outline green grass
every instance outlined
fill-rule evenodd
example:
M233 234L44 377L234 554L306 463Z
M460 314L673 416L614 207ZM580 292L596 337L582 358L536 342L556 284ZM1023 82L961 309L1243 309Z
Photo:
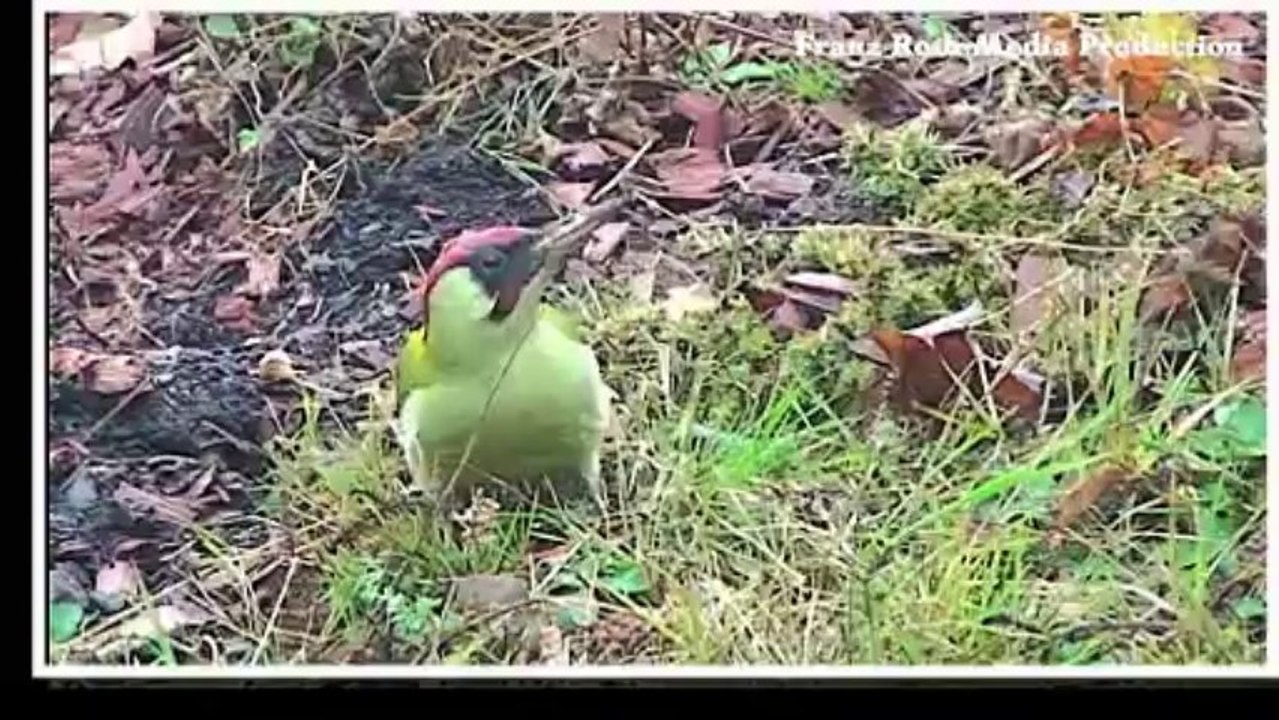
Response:
M1105 192L1069 214L1046 201L1041 189L1015 187L979 169L955 169L931 138L907 130L891 148L850 144L849 171L874 181L887 201L915 209L909 223L971 234L944 262L918 262L898 253L886 229L829 228L782 236L695 230L673 246L700 255L721 309L671 322L659 304L635 304L624 280L558 287L554 299L579 313L618 402L623 432L607 446L605 473L615 498L606 522L547 507L533 513L496 509L453 528L401 488L400 458L386 431L391 410L385 394L370 405L370 422L341 436L319 431L317 414L280 454L278 510L317 549L327 624L311 636L308 657L324 657L343 641L380 639L387 659L477 663L527 660L498 626L453 604L447 589L458 577L501 573L527 579L537 628L559 627L578 662L630 661L638 657L669 663L930 663L1087 664L1260 662L1264 555L1255 548L1264 528L1264 406L1257 389L1231 385L1227 372L1236 307L1205 299L1198 324L1165 328L1138 324L1139 293L1122 247L1073 262L1074 279L1092 290L1066 293L1061 316L1041 330L1030 357L1069 387L1065 414L1031 434L1005 425L982 398L969 398L930 421L877 410L863 395L873 368L851 351L851 341L874 326L919 324L980 298L990 315L982 333L1002 334L1010 293L1003 233L1051 233L1050 228L1140 228L1128 241L1133 250L1176 237L1143 213L1155 207L1229 207L1260 199L1239 182L1210 188L1176 179L1119 203ZM744 280L812 267L843 273L864 288L819 334L781 341L732 289ZM1106 467L1126 468L1130 478L1064 530L1052 531L1066 489ZM622 616L640 619L641 641L624 651L597 652L596 631ZM961 202L974 182L982 188L978 205Z

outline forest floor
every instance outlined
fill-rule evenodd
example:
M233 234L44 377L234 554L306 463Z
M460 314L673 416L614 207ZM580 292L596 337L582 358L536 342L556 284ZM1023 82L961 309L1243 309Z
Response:
M51 16L48 99L49 287L48 509L49 633L53 662L255 665L301 663L1025 664L1258 663L1265 659L1265 20L1243 14L1083 16L921 15ZM605 446L606 516L502 507L484 500L441 519L405 491L406 471L388 428L395 411L388 370L419 308L412 291L443 240L463 230L501 222L537 226L615 196L627 203L570 262L549 300L577 316L613 391L620 431ZM942 42L1045 33L1065 53L822 55L797 52L796 30L815 37ZM1093 54L1083 37L1235 41L1243 56L1182 58Z

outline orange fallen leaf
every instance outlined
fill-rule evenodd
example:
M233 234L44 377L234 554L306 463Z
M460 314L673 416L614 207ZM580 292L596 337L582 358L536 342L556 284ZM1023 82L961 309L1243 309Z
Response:
M1176 64L1169 56L1139 55L1113 57L1107 62L1105 76L1107 92L1116 99L1121 99L1125 107L1132 109L1141 109L1157 100L1163 91L1166 80Z
M1063 60L1063 64L1069 75L1074 76L1081 73L1081 46L1080 31L1077 24L1077 16L1073 13L1047 13L1041 19L1040 23L1043 34L1054 42L1066 43L1067 53Z
M1151 145L1157 147L1177 142L1177 153L1199 165L1209 164L1213 160L1218 144L1218 126L1212 119L1206 118L1191 110L1181 111L1168 105L1156 105L1150 107L1132 123L1133 128L1143 135Z
M1069 139L1076 146L1084 146L1117 142L1121 141L1124 136L1124 130L1123 123L1118 113L1114 112L1096 113L1087 119L1080 128L1073 133Z

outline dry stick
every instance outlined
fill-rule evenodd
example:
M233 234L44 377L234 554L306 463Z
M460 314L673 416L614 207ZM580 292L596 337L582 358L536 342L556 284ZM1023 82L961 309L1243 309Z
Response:
M274 631L275 625L295 573L299 562L295 556L290 562L284 581L273 608L272 613L268 620L266 628L250 660L250 664L256 665L266 647L267 642Z
M591 199L597 201L604 197L626 177L630 173L640 160L656 142L656 138L651 137L641 148L637 150L623 167L603 186L592 195Z

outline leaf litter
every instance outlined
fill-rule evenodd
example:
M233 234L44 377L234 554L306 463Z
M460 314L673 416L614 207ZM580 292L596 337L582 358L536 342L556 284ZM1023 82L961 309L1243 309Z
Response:
M858 76L836 100L805 104L792 100L751 106L749 89L779 78L754 48L737 57L731 91L617 81L616 68L642 72L655 53L653 28L602 14L575 50L595 63L615 63L601 93L567 109L536 157L550 177L541 190L563 209L580 208L605 186L662 202L664 216L636 204L625 220L597 230L582 259L610 271L633 264L630 255L668 251L671 241L656 228L689 209L700 219L738 215L747 227L760 219L792 222L818 218L821 204L844 204L836 178L810 157L837 146L839 130L872 123L893 127L919 115L953 141L984 146L994 163L1024 184L1041 165L1053 172L1053 193L1068 207L1082 206L1100 179L1093 172L1069 167L1074 153L1101 145L1170 146L1205 178L1220 163L1240 167L1264 162L1264 137L1258 116L1217 116L1213 106L1183 108L1160 97L1177 83L1173 66L1155 59L1065 58L1071 91L1092 82L1113 108L1072 121L991 113L987 63L947 61L873 70ZM91 103L70 91L50 101L59 103L55 162L51 167L57 218L81 244L111 246L136 233L146 243L169 237L165 250L147 253L147 267L168 269L147 281L173 288L214 247L242 252L197 303L174 292L180 307L230 332L200 335L223 345L299 330L298 317L323 317L331 327L287 348L303 358L354 341L359 318L404 309L368 281L411 272L410 253L387 248L364 256L343 255L347 247L325 239L304 263L296 251L264 250L255 238L209 224L207 216L239 216L210 191L188 225L169 236L188 204L173 188L208 186L210 163L201 178L166 149L173 132L152 152L145 141L130 140L123 153L79 135L127 116L149 115L172 98L110 81ZM972 309L908 330L884 326L869 331L859 348L895 376L892 396L903 409L941 409L962 390L991 400L1027 420L1038 420L1042 380L1022 367L1006 368L973 330ZM748 287L748 299L783 336L814 331L863 293L858 278L806 269ZM1217 230L1192 256L1154 276L1176 297L1164 305L1185 309L1201 281L1224 282L1223 267L1243 268L1255 279L1263 254ZM404 220L351 215L341 221L343 243L362 235L360 227L383 223L379 232L411 245L485 217L455 212L458 202L417 192ZM1025 253L1014 277L1013 331L1032 335L1050 318L1058 259ZM118 393L139 385L138 364L116 349L65 353L63 376ZM626 277L643 297L660 297L673 319L717 311L720 299L701 283L669 284L651 268ZM1234 355L1243 375L1256 375L1258 346L1264 354L1264 322L1255 322L1255 300L1247 298ZM140 510L182 521L191 514L156 501L158 494L126 484L123 497ZM1257 27L1239 16L1223 14L1206 21L1211 33L1255 40ZM130 55L99 61L105 68L122 74L159 50L136 42ZM130 323L127 311L92 306L83 313L101 318L94 326ZM51 30L64 46L87 34L76 22L60 21ZM1256 71L1255 58L1218 68L1228 81ZM330 290L334 277L363 294L365 309ZM114 285L121 309L131 302L129 284L114 278L104 284L81 269L96 285ZM259 349L236 368L245 378L272 356ZM991 389L962 379L981 374L1000 378ZM759 202L783 205L786 211L746 213ZM242 30L233 22L234 31L212 33L218 41L236 41ZM372 192L398 204L393 182ZM88 369L128 367L102 381ZM546 654L561 657L567 652L550 640ZM364 328L364 334L380 332L379 319ZM1091 489L1071 491L1074 498L1088 499ZM515 203L489 199L489 209ZM994 72L996 86L1010 76ZM187 322L175 314L168 327Z

